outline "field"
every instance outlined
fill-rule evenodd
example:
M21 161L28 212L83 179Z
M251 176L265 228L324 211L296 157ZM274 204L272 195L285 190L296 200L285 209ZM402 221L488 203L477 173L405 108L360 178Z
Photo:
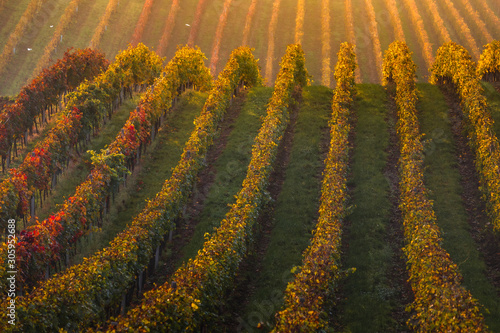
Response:
M341 0L297 2L289 0L273 1L269 0L249 1L238 0L174 1L169 0L131 1L113 1L108 4L105 0L73 0L77 3L67 15L72 15L68 23L60 18L66 9L67 2L47 1L34 16L17 43L16 51L4 48L29 1L4 0L3 8L0 12L1 21L0 44L3 53L10 53L8 62L1 68L0 95L16 95L20 88L33 77L40 66L40 59L59 59L68 47L82 48L90 46L93 39L110 60L129 43L142 42L168 59L172 57L178 45L198 45L206 55L213 74L218 75L233 48L244 44L254 48L268 85L272 85L278 70L279 60L287 45L300 40L306 54L307 67L314 83L334 87L332 71L340 43L344 41L355 42L359 57L360 75L359 80L364 83L380 83L380 70L382 55L392 41L404 39L414 53L414 59L418 67L418 81L427 82L432 58L440 45L447 41L452 40L466 47L477 62L482 46L500 34L500 9L496 3L488 0L432 1L353 0L349 2ZM99 25L104 25L99 38L95 40ZM108 7L111 15L105 15ZM474 10L469 12L467 5Z
M0 175L1 281L0 332L147 332L500 332L500 111L500 3L495 0L39 0L0 0L0 153L3 167Z

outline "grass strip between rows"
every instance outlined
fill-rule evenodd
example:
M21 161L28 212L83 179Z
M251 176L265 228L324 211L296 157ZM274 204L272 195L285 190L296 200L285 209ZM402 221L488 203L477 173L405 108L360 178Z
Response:
M164 69L163 74L144 95L136 109L130 113L129 117L113 142L99 153L91 151L92 171L76 189L75 194L67 198L57 213L23 230L19 236L16 248L18 262L17 269L19 282L23 281L29 286L42 279L47 265L54 266L57 261L61 259L64 253L73 248L80 238L93 231L93 226L100 226L104 215L109 208L109 197L117 192L120 183L124 181L124 177L138 161L143 150L150 142L159 126L160 117L170 109L174 99L182 90L181 88L190 85L198 86L203 90L210 89L212 82L209 70L204 64L204 56L199 49L186 47L180 49Z
M231 313L237 329L250 333L270 330L275 326L274 314L283 307L285 288L294 276L291 271L296 266L301 264L303 251L310 245L311 233L318 217L319 204L321 192L321 173L324 167L323 161L327 151L329 142L328 121L331 115L333 91L325 86L312 85L304 88L295 121L292 113L291 122L293 130L293 140L285 141L284 152L289 151L289 157L283 157L287 166L281 164L274 174L283 173L282 177L273 177L273 189L276 200L267 207L259 219L263 224L259 225L255 245L250 248L251 255L241 276L244 291L236 292L237 298L235 302L228 302L237 304L242 297L244 307ZM279 194L275 193L282 179L283 181Z
M426 139L426 143L424 147L426 156L424 169L425 181L430 192L429 196L434 202L434 209L439 227L442 229L443 241L442 246L449 252L452 259L457 264L463 277L463 284L471 293L487 310L483 311L486 323L493 332L500 332L500 300L494 287L489 280L486 273L488 269L485 263L483 244L479 244L472 236L479 228L473 224L469 224L471 217L477 225L483 220L473 213L469 211L474 203L465 204L464 199L470 196L470 188L467 192L464 178L469 176L462 169L464 156L461 149L457 151L448 115L450 111L446 100L439 87L427 83L417 84L420 97L417 105L421 127ZM474 202L480 202L479 195ZM473 166L469 172L474 173ZM462 166L457 169L457 163Z

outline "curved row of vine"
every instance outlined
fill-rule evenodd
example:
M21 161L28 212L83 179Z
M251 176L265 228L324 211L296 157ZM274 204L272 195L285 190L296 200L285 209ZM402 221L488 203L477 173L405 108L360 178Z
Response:
M53 108L59 103L61 96L75 89L85 80L90 80L98 75L101 71L106 70L109 64L102 53L89 49L66 51L64 56L51 66L40 71L32 81L21 89L13 104L6 106L0 115L0 155L2 159L2 171L9 168L12 152L16 149L18 139L23 145L28 132L37 124L36 120L40 117L41 124L53 112Z

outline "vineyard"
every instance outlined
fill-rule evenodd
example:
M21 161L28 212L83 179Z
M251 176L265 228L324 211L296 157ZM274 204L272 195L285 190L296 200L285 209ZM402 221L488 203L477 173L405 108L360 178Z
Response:
M494 0L182 0L70 0L0 0L0 230L0 332L500 332L500 62L500 5Z

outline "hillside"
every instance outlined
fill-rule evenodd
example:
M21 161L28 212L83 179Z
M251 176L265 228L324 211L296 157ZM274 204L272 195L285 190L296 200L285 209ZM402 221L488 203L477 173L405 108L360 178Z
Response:
M301 41L306 55L307 67L315 83L333 87L334 81L331 73L341 41L355 42L360 66L359 82L379 84L382 53L394 39L404 40L414 52L414 59L418 66L419 82L428 82L429 68L438 47L449 40L465 46L476 61L484 45L500 35L500 8L494 0L424 1L364 0L321 0L309 1L285 0L255 0L251 1L225 0L157 0L137 1L75 0L68 2L53 0L41 1L41 9L33 13L22 33L17 33L15 42L8 44L13 35L22 13L27 11L29 1L4 0L0 12L1 29L0 48L7 58L5 64L1 63L0 95L13 95L50 60L59 59L69 47L81 48L90 46L101 49L110 60L129 43L142 42L168 59L172 57L178 45L198 45L207 57L213 75L219 74L232 49L244 44L254 48L268 85L272 85L278 71L279 59L288 44Z
M0 155L2 162L0 189L0 281L0 332L21 332L500 332L500 66L500 7L495 0L149 0L30 0L24 1L0 0L0 83L0 110ZM89 48L93 50L65 52L68 47Z

